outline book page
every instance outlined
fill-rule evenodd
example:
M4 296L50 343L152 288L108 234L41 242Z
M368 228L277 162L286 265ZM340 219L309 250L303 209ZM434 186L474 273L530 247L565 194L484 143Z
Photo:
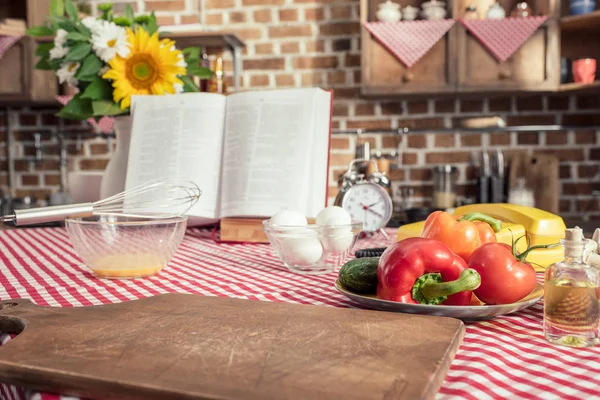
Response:
M246 216L270 216L283 209L295 210L313 218L325 204L329 125L316 124L315 107L326 108L329 116L330 104L330 94L319 89L295 89L240 93L228 96L224 145L222 179L221 217Z
M127 189L158 179L182 179L194 181L202 191L200 199L188 213L189 217L199 217L209 219L218 219L218 210L220 187L220 176L226 100L225 96L209 93L188 93L175 96L136 96L132 99L133 125L129 156L126 184Z

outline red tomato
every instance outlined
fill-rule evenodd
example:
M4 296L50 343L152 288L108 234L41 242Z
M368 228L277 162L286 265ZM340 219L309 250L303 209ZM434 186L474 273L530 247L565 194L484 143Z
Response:
M481 285L474 292L477 297L486 304L509 304L519 301L534 290L536 283L536 272L531 265L517 259L513 254L512 248L508 244L498 243L487 243L475 250L472 254L468 263L469 267L476 270L481 275Z

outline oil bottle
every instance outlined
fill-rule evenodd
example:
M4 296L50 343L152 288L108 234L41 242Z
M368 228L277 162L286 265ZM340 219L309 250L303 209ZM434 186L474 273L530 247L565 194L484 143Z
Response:
M586 242L581 229L577 227L566 230L565 237L561 242L564 249L564 260L548 267L545 273L544 298L544 332L546 340L554 344L575 347L587 347L597 345L600 341L600 309L598 299L600 291L600 270L583 262L583 255Z

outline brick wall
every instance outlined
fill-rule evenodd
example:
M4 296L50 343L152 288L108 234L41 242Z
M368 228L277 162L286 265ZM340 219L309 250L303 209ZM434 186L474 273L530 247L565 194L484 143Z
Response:
M162 24L181 23L201 23L208 29L235 31L245 40L242 89L259 89L316 86L335 89L334 127L341 129L369 128L382 129L405 127L418 128L456 127L461 118L486 115L500 115L510 124L562 124L569 125L600 124L600 95L507 97L470 99L444 99L368 101L359 97L360 71L359 0L115 0L117 10L130 2L139 11L155 10ZM476 169L471 162L472 154L482 150L500 148L511 154L522 151L541 151L554 154L560 158L561 196L561 212L566 216L600 218L600 209L592 194L592 190L600 190L600 138L596 131L578 131L574 132L467 134L411 134L403 139L403 165L391 172L395 186L413 186L420 203L427 203L432 190L430 168L435 164L450 163L459 167L459 191L461 196L473 197ZM399 137L389 135L336 135L333 144L330 180L334 186L338 175L353 156L355 146L362 141L369 140L373 148L389 152L398 148ZM107 159L106 148L102 141L87 142L71 157L70 168L90 169L103 167ZM31 165L20 176L22 188L33 188L35 179L23 176L38 176L38 182L51 190L57 188L45 179L48 172L36 172L35 166ZM36 128L50 122L47 110L28 110L22 115L35 115L20 121L26 126L35 120ZM92 7L102 2L93 0ZM25 141L24 150L31 144Z

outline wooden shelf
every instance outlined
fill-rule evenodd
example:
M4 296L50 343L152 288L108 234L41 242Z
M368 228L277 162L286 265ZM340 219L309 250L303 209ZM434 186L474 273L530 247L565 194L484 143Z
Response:
M590 84L578 83L573 83L561 84L559 88L559 92L579 92L592 91L596 91L600 90L600 81L596 81Z
M161 36L170 38L176 41L178 48L182 48L192 46L221 47L241 48L245 46L245 43L236 35L232 33L226 32L196 31L182 31L180 32L169 32L161 33Z
M600 11L595 11L589 14L566 16L560 19L560 24L561 30L564 34L564 32L593 32L600 33Z

